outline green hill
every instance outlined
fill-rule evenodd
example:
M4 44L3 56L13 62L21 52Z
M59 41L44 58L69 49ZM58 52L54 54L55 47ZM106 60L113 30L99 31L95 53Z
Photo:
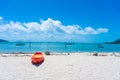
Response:
M0 39L0 42L9 42L6 40Z
M120 39L118 39L112 42L104 42L107 44L120 44Z

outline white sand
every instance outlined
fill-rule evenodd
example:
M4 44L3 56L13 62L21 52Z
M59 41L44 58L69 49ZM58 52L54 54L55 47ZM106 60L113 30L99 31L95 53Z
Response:
M110 56L90 56L78 54L62 55L57 55L45 56L45 61L39 66L35 66L31 64L31 58L29 55L23 56L25 55L5 55L5 54L0 56L0 80L120 80L120 57Z

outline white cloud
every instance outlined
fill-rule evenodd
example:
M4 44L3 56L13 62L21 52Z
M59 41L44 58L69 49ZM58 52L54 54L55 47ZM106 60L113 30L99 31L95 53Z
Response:
M3 17L0 16L0 22L2 22L3 21Z
M2 20L4 18L0 16L0 20Z
M40 20L40 22L31 22L25 23L10 21L9 23L5 24L1 24L0 27L0 36L5 35L6 35L6 38L8 38L8 34L10 36L9 39L13 39L17 40L22 39L28 40L29 39L38 41L51 40L58 40L71 39L79 37L81 35L86 35L90 34L94 35L95 34L99 34L108 32L108 29L106 28L101 28L95 29L91 27L87 27L83 28L78 25L68 25L66 26L61 23L62 22L58 20L54 20L50 18L46 19L48 20ZM2 20L2 17L0 17L0 20Z
M104 32L108 32L109 30L110 29L102 28L98 28L97 31L99 33Z
M81 34L97 34L104 33L108 32L108 29L106 28L100 28L96 29L96 30L91 27L88 27L84 28L82 31L81 29Z

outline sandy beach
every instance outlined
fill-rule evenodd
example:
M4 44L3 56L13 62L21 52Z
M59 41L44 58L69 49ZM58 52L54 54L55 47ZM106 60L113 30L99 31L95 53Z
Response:
M120 80L120 57L108 54L110 55L93 56L89 54L81 54L75 53L77 54L63 55L44 55L45 59L45 60L41 65L37 66L31 64L31 54L0 54L0 80Z

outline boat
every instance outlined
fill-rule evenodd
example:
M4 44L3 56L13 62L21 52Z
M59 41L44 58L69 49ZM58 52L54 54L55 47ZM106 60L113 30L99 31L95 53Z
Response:
M103 44L97 44L99 46Z
M65 45L74 45L74 43L65 42Z
M26 44L22 42L18 42L17 44L16 42L16 46L22 46Z
M104 46L98 46L98 48L104 48Z
M31 62L34 64L42 63L44 60L44 56L42 52L35 52L31 57Z
M104 48L103 44L97 44L98 46L98 48Z

